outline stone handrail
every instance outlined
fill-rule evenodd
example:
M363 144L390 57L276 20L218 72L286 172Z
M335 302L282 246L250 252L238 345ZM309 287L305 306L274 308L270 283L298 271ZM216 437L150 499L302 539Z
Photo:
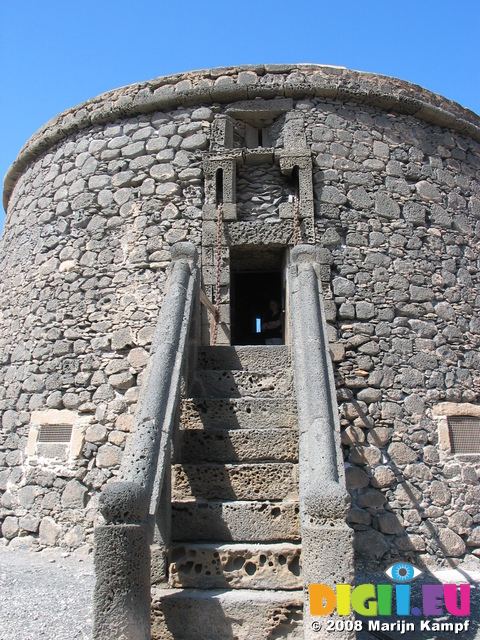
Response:
M96 582L94 597L94 625L93 636L95 640L149 640L151 636L150 627L150 592L151 556L150 551L160 499L169 468L172 433L179 396L182 369L198 282L197 251L192 243L179 243L172 248L173 266L166 295L160 313L134 421L135 431L121 465L121 481L109 484L102 491L98 504L107 524L95 528L95 560Z
M346 491L340 442L340 429L333 373L329 352L321 284L317 266L316 247L308 245L298 245L292 250L289 278L291 309L291 318L299 428L299 483L300 519L302 542L302 568L304 587L304 638L330 638L350 638L348 632L327 632L323 623L321 632L313 631L309 603L309 584L324 584L334 587L336 583L349 584L353 582L353 555L352 532L346 524L345 518L349 503L349 497Z

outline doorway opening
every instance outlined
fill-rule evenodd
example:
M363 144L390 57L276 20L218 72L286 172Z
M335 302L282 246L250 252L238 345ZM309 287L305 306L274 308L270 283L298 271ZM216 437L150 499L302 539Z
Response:
M285 337L285 247L259 246L249 247L242 246L230 248L231 306L231 345L265 345L268 338L276 337L283 345ZM266 327L267 323L271 322L274 317L278 318L283 322L273 330ZM275 313L273 301L277 304L279 313Z

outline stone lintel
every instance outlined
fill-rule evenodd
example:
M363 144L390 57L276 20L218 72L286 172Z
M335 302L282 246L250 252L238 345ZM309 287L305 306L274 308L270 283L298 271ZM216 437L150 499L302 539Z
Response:
M237 205L232 203L224 203L222 206L222 214L223 220L228 221L233 221L237 220ZM202 209L203 213L203 220L217 220L218 214L218 209L216 205L212 204L205 204Z
M480 405L476 405L469 403L460 403L444 402L434 406L432 409L434 415L439 416L453 417L464 416L476 417L480 418Z
M259 147L255 149L243 149L244 160L245 164L250 165L266 164L268 163L273 164L275 157L275 150L272 148L263 147Z
M243 101L232 104L226 111L228 115L247 123L255 127L261 127L270 124L281 115L289 111L293 108L293 100L290 98L276 98L268 100L259 98L253 100Z
M49 410L37 411L33 411L31 415L31 424L42 425L60 425L65 424L72 425L76 423L79 415L76 411L50 409Z

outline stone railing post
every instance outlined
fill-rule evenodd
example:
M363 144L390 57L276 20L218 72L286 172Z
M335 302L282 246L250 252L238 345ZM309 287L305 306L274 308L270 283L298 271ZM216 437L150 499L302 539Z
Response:
M327 632L325 622L336 614L323 618L317 618L310 615L309 584L325 584L333 588L338 584L353 584L353 535L345 520L350 498L346 490L340 439L340 429L332 365L330 358L322 293L315 247L310 245L298 245L291 251L290 281L291 319L300 438L299 443L299 487L302 548L302 566L304 589L304 639L314 639L345 640L355 636L351 631ZM320 631L312 629L312 622L320 622L322 626Z
M109 484L102 491L98 502L106 523L95 528L94 555L96 578L94 597L94 640L151 640L150 619L151 546L155 527L155 520L164 482L170 467L170 446L178 401L182 368L198 282L197 251L192 243L179 243L172 248L173 266L166 295L160 313L134 421L134 433L123 459L121 469L121 481Z

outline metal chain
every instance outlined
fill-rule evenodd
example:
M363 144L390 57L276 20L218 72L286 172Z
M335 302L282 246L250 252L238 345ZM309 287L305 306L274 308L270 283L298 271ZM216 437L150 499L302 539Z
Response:
M298 245L300 234L299 211L299 200L298 189L296 189L294 196L294 246Z
M223 208L221 203L219 203L217 209L218 213L217 218L217 236L216 259L216 272L215 295L215 312L212 339L212 345L216 345L218 333L218 327L220 320L220 284L222 260L222 238L223 216Z

